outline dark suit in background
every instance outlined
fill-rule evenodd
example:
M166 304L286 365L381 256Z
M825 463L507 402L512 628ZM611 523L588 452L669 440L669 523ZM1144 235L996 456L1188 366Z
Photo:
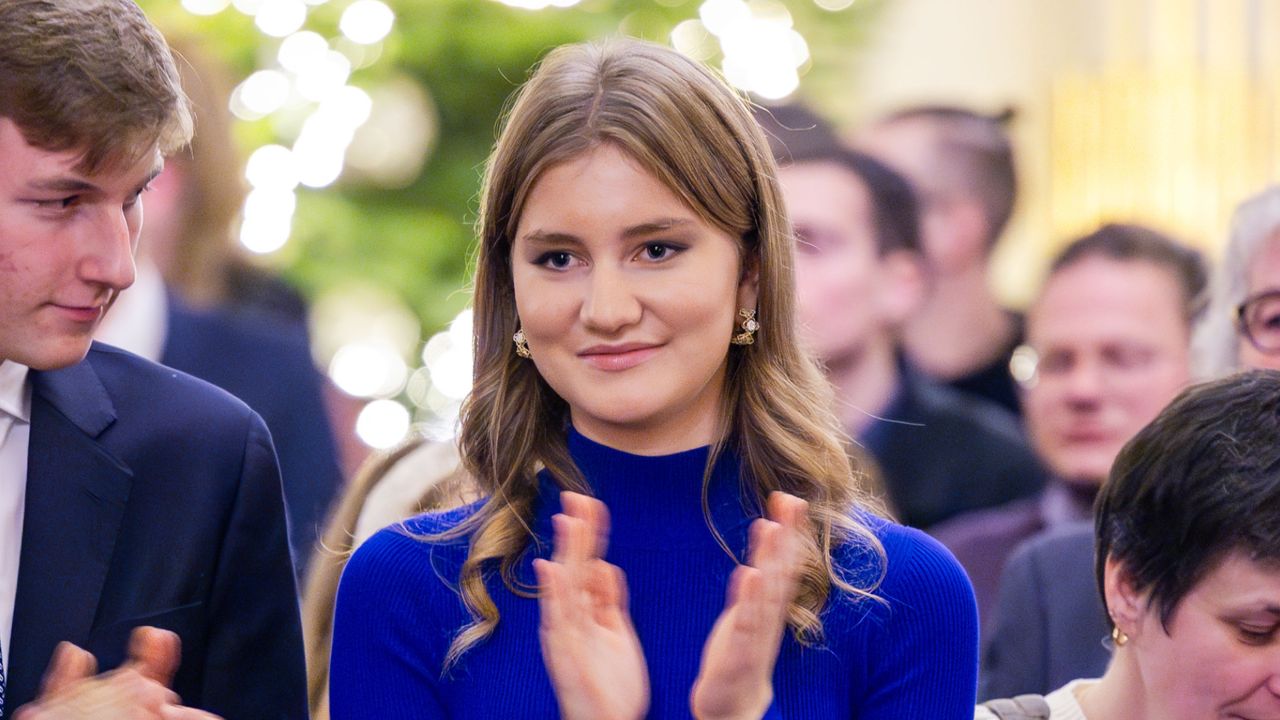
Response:
M313 362L305 325L265 316L219 310L197 311L169 292L166 337L160 362L220 387L240 399L261 416L270 430L278 455L289 518L292 549L298 577L302 578L332 501L342 482L334 440L323 400L320 375Z
M276 460L268 432L259 417L240 402L208 384L118 350L95 344L84 361L58 371L32 372L32 408L23 537L7 675L6 712L33 700L56 643L66 639L94 653L103 672L122 663L131 629L146 624L175 631L182 640L182 660L172 686L186 704L211 711L231 720L306 719L305 673L297 602Z
M858 440L875 458L898 521L923 530L965 512L997 506L1038 493L1044 485L1046 473L1026 441L1016 417L994 403L929 380L908 365L900 362L899 384L889 405L859 433Z
M1024 543L1010 559L1003 574L990 638L983 650L978 700L1011 697L1027 693L1046 694L1077 678L1096 678L1102 676L1111 657L1103 642L1110 632L1094 573L1094 532L1092 523L1076 523L1038 536Z

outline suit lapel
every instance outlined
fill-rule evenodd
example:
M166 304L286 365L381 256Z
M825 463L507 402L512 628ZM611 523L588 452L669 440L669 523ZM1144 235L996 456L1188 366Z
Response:
M106 391L88 360L70 368L32 374L33 397L24 523L10 656L5 658L8 679L6 707L14 709L33 698L56 643L65 640L82 645L88 640L131 486L131 471L99 445L98 437L115 422L115 410Z

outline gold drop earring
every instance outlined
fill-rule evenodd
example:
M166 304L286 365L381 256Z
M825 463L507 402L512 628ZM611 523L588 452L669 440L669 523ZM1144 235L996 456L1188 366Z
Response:
M522 329L518 329L514 334L512 338L515 346L515 351L518 357L527 359L531 357L531 353L524 333Z
M738 315L740 319L739 325L742 331L732 336L731 340L731 344L738 345L752 345L755 341L755 335L760 326L756 318L756 310L743 308L738 311Z

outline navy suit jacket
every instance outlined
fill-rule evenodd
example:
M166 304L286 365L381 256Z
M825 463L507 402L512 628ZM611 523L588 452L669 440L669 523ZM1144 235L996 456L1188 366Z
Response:
M246 406L211 385L108 346L95 344L83 362L62 370L33 373L30 441L22 546L7 675L6 711L10 714L34 698L56 643L67 640L91 651L104 671L122 663L131 630L142 624L175 631L182 639L182 660L172 686L185 702L235 720L306 719L305 672L299 619L278 470L270 436L261 419Z
M1014 553L1003 573L990 639L983 650L979 692L979 700L1010 697L1028 693L1046 694L1077 678L1098 678L1104 673L1111 656L1103 641L1109 633L1105 610L1097 588L1094 569L1094 534L1092 522L1082 522L1049 531L1027 541Z
M273 438L280 465L296 570L300 579L319 537L330 504L342 482L336 449L321 391L322 378L314 366L306 330L302 325L216 310L194 310L170 293L168 300L168 325L161 363L216 385L244 402L263 418Z

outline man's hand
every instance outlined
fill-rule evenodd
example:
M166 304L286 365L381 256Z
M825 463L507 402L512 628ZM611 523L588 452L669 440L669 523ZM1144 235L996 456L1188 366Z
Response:
M131 634L128 662L119 669L96 676L96 660L90 653L70 643L64 642L58 645L45 676L40 696L35 702L19 708L13 720L84 720L108 718L115 720L218 720L212 714L180 706L178 696L166 687L171 681L180 659L180 640L175 633L150 627L139 627Z

